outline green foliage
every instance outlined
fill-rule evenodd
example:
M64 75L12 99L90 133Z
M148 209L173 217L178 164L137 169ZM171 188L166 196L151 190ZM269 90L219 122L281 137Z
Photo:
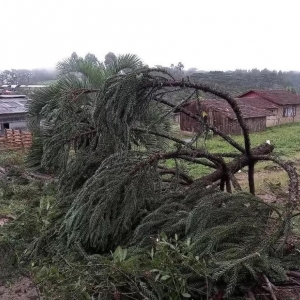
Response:
M284 158L293 159L299 154L298 134L300 126L300 123L288 123L286 124L267 128L265 131L260 132L256 132L250 133L251 142L254 147L259 145L263 143L267 140L271 140L271 143L275 145L274 154L279 155ZM236 149L219 137L215 136L211 139L207 139L205 145L206 149L210 152L233 153L237 153ZM184 162L184 167L189 173L192 177L197 178L210 173L212 169L202 165L188 162ZM185 136L180 133L178 128L174 127L173 131L178 133L175 135L179 138L184 139L190 138L189 136ZM242 143L243 137L240 135L234 137L237 142ZM173 160L168 160L167 163L169 167L174 167L174 163ZM205 146L199 140L197 145L199 148Z
M33 182L25 184L16 178L9 181L2 177L0 188L0 218L8 219L7 223L0 227L0 265L1 271L0 280L7 280L12 277L27 273L25 268L28 260L24 257L24 253L35 239L43 234L48 227L53 226L52 222L54 209L52 204L56 201L55 194L55 190L50 185L46 186L43 184Z
M188 252L188 243L173 239L161 238L154 246L151 251L143 248L138 251L119 247L109 256L92 255L88 256L79 247L77 251L84 255L80 257L74 252L63 257L59 256L54 257L50 266L45 260L41 266L35 264L32 269L41 285L42 291L50 298L58 294L65 299L74 295L79 299L88 299L88 295L94 299L114 299L118 296L124 299L167 299L178 300L183 298L189 298L193 295L198 297L198 299L206 299L206 291L205 280L207 279L205 263ZM65 282L64 286L56 282Z
M62 236L66 236L69 245L75 241L79 242L87 247L100 251L110 250L120 244L138 223L148 210L152 210L159 198L160 188L160 179L155 169L150 166L139 171L133 176L127 175L139 161L141 154L137 153L125 153L124 156L117 155L104 160L96 172L84 185L73 202L64 219L62 231Z
M68 251L64 254L59 254L49 259L37 262L32 269L44 295L46 295L51 299L58 295L63 299L68 299L76 295L77 299L85 299L89 297L93 299L114 299L118 297L125 299L146 299L178 300L183 298L200 299L209 299L218 293L227 294L228 299L241 299L243 292L259 283L262 274L266 272L272 279L277 280L285 278L284 268L286 265L283 259L278 257L271 253L267 255L263 251L249 254L245 253L242 258L233 259L235 250L229 255L230 259L225 260L215 253L205 257L200 257L194 247L193 239L180 239L178 235L171 237L162 232L153 242L151 247L143 248L126 248L118 247L111 254L101 255L87 255L83 249L76 243L73 252ZM294 267L299 266L298 257L288 258L295 263ZM229 242L227 246L229 250L231 246Z
M204 82L208 84L216 84L224 88L232 94L236 95L240 93L244 92L250 89L284 89L293 86L298 90L300 85L299 73L295 72L278 72L270 70L265 69L263 70L253 69L251 70L239 70L224 72L219 71L203 72L198 72L191 74L191 78L197 82L199 81Z
M158 232L167 232L169 236L175 235L190 240L189 251L201 261L205 261L211 280L212 287L217 282L223 282L226 286L226 294L231 295L237 287L241 288L247 281L258 281L261 273L266 274L276 280L281 280L285 278L284 264L282 260L282 250L284 246L281 241L286 223L276 207L266 204L259 199L245 193L230 194L217 192L199 187L190 192L186 191L184 196L181 189L176 190L171 194L157 193L164 188L155 189L161 184L156 183L154 177L148 177L152 172L143 170L144 181L140 176L130 180L122 172L122 167L109 161L109 171L103 166L103 172L98 171L83 189L66 216L66 222L63 228L63 233L68 236L69 245L78 242L87 249L105 252L119 244L126 245L149 247L155 242ZM116 172L117 168L122 179L119 183L113 181L113 177L109 177L106 172ZM298 255L288 258L297 266ZM121 199L116 197L122 189ZM142 194L138 194L142 185ZM129 235L134 230L134 236ZM162 277L168 274L160 273Z
M18 152L12 151L8 151L10 152L2 152L0 156L0 166L6 168L4 167L18 166L22 165L24 161L24 157Z
M91 55L81 58L74 54L68 59L58 64L58 70L59 76L57 81L48 87L39 90L33 95L31 100L28 105L28 122L30 129L34 134L34 140L32 149L27 158L27 165L35 170L40 169L55 171L60 171L66 168L69 158L69 153L74 141L82 135L94 129L93 113L97 99L94 95L82 94L72 96L73 90L96 89L100 91L106 79L118 73L124 69L128 69L132 70L140 67L142 64L138 57L134 55L123 55L118 57L115 62L108 67L106 67Z
M213 138L202 143L199 151L193 144L200 139L198 134L192 139L194 143L187 143L172 136L169 116L175 109L172 104L162 105L166 101L162 95L175 93L172 84L185 93L189 93L190 78L176 82L166 70L144 68L137 57L129 55L107 59L103 64L90 54L83 59L74 54L71 58L58 65L60 76L57 83L37 93L29 107L29 117L34 136L34 146L28 157L28 164L32 167L38 167L55 172L59 175L58 200L41 194L32 221L37 226L32 230L37 236L25 253L35 261L33 269L46 295L53 299L53 286L57 287L64 298L95 299L180 299L185 298L206 299L220 293L236 299L265 275L275 280L284 279L286 265L299 266L299 254L295 251L287 254L285 246L291 223L291 210L288 205L282 214L282 207L264 202L252 195L245 193L232 194L221 192L213 181L192 180L179 161L208 162L221 173L221 181L230 177L221 155L211 155L209 151L222 151L215 145L220 141ZM6 191L7 198L13 199L18 193L14 189ZM173 159L175 168L168 168L168 159ZM234 104L234 100L221 93L225 99ZM212 90L203 85L200 90Z

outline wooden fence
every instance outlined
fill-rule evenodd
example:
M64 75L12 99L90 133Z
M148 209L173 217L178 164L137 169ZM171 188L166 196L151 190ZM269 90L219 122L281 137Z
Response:
M21 131L19 130L7 129L4 136L0 137L0 151L3 150L23 150L28 149L31 147L32 143L32 134L29 132Z

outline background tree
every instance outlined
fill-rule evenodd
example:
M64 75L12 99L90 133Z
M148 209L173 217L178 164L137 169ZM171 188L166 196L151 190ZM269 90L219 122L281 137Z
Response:
M29 103L29 126L35 136L34 145L32 153L29 157L30 166L49 168L53 171L64 168L70 153L70 148L76 137L84 132L88 133L95 128L93 118L93 114L97 100L93 95L89 95L84 92L87 89L94 89L101 90L107 78L116 74L124 69L129 69L134 70L142 65L140 59L134 55L124 55L120 56L110 65L105 67L103 63L100 63L94 55L89 54L84 58L79 57L73 53L71 57L61 62L57 65L58 81L54 84L35 93ZM69 100L71 90L82 90L82 94L76 95L76 101ZM54 157L50 153L56 151L58 155ZM64 164L58 157L64 157ZM82 139L80 145L86 144ZM38 152L40 157L35 156Z
M36 69L32 70L24 69L14 69L10 70L6 70L1 73L0 74L0 80L1 84L17 85L18 84L24 85L41 83L55 80L56 73L52 70Z
M105 55L105 58L104 63L106 67L108 67L114 63L115 61L116 63L117 58L115 54L111 52L109 52L109 53Z

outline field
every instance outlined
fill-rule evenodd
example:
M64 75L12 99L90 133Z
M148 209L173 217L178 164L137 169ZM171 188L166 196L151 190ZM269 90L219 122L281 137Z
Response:
M269 128L266 131L250 134L251 142L252 147L256 147L270 139L271 144L275 146L273 154L279 156L283 159L291 160L295 162L297 168L300 170L300 123L293 123ZM273 163L267 162L263 162L256 165L256 182L258 190L261 192L267 187L269 181L280 185L286 187L287 177L284 171L280 170L273 172L276 167ZM213 137L204 141L200 139L197 145L198 148L204 147L206 149L210 152L221 153L228 153L233 152L237 153L237 150L219 137ZM183 167L195 178L200 177L211 172L210 168L204 166L187 163L183 163ZM246 187L246 168L240 171L242 172L237 174L237 178L242 186ZM182 135L179 129L175 125L174 129L178 137L188 140L191 138L190 136ZM243 137L239 135L231 137L243 146ZM166 163L170 166L174 165L174 161L170 160Z

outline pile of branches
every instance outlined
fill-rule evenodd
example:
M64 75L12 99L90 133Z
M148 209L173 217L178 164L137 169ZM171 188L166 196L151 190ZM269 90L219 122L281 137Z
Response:
M236 100L226 93L202 84L195 84L187 77L178 82L164 70L144 68L138 68L129 72L108 77L101 86L85 86L83 81L68 84L61 93L57 84L55 94L51 88L36 95L29 113L34 125L35 141L29 159L32 165L50 169L59 176L59 194L63 216L57 220L61 230L53 233L50 228L48 234L56 238L44 246L44 250L63 253L64 249L75 249L77 244L86 253L99 253L104 256L119 246L125 247L134 252L143 249L155 249L154 243L163 231L168 236L177 236L180 241L189 240L189 253L206 263L208 270L209 284L224 284L223 295L230 296L241 290L248 292L253 286L248 282L257 282L264 277L271 293L275 294L268 278L276 280L286 280L286 270L292 266L298 269L298 252L290 247L292 217L298 214L298 176L292 163L283 161L272 154L273 146L266 143L252 149L248 129ZM210 93L227 101L235 113L245 139L242 145L203 119L199 114L195 114L185 109L184 104L201 92ZM281 206L266 204L255 196L254 165L260 161L272 161L284 169L289 177L289 199ZM171 131L170 116L175 110L187 115L201 124L202 134L196 133L191 142L182 141ZM208 152L205 146L205 137L210 130L234 148L234 152L226 153ZM189 175L182 162L198 164L213 169L209 175L194 178ZM242 193L234 174L244 167L248 168L249 193ZM178 105L174 104L165 96L183 91L190 95ZM39 113L44 110L42 104L39 111L34 103L44 99L48 91L51 96L45 103L49 114L41 114L43 118L38 120ZM217 295L213 288L206 288L206 297ZM195 147L196 141L204 140L201 147ZM48 110L52 103L56 103L55 110ZM169 160L174 161L174 167L169 167ZM81 121L73 116L77 111ZM159 299L159 295L154 292L153 297ZM141 298L138 291L135 298ZM89 116L85 122L84 115Z

